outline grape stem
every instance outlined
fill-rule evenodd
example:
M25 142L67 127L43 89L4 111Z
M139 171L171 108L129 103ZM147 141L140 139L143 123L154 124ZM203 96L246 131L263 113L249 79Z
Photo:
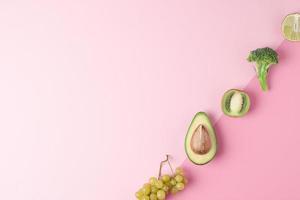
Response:
M168 155L166 155L166 159L162 161L161 160L159 171L158 178L162 177L161 176L162 169L165 163L167 162L171 170L172 174L174 174L174 172L170 162L169 159L170 156Z

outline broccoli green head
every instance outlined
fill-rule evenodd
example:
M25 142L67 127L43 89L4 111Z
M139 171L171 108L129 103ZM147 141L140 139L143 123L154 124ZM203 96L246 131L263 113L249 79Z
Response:
M250 62L255 62L256 64L256 71L258 78L260 82L260 85L263 91L267 91L268 90L267 77L268 71L271 65L273 64L277 64L278 62L278 55L276 51L268 47L264 47L266 48L259 48L255 50L251 51L247 59Z

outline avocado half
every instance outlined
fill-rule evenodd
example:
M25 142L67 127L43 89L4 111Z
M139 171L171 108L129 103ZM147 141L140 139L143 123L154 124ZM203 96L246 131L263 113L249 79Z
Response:
M193 163L198 165L202 165L207 163L213 159L216 153L217 149L217 141L214 128L213 127L208 116L205 112L198 112L193 119L190 125L187 133L185 139L185 150L188 157Z
M241 117L247 114L250 108L250 100L249 95L245 92L241 90L233 89L229 89L231 90L226 91L223 96L221 105L223 113L228 116L233 117Z

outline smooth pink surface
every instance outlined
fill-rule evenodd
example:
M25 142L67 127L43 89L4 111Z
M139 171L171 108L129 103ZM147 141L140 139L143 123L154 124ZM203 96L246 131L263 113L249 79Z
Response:
M1 1L0 6L0 93L0 199L11 200L60 200L133 199L134 191L151 176L157 173L159 161L164 158L164 153L170 153L173 157L173 163L181 164L185 157L183 141L189 122L197 111L207 111L215 122L221 114L219 104L224 91L233 87L244 87L253 76L254 72L245 59L249 51L257 47L268 46L275 48L281 43L280 24L286 14L300 9L299 1L286 0L218 1L193 1L165 0L143 1L139 0L85 1L55 0L49 1L17 1ZM220 180L216 181L217 176L229 163L230 159L244 158L243 151L238 149L233 157L224 156L234 148L226 145L226 141L235 139L235 134L223 134L224 148L212 168L210 164L198 170L209 169L215 177L206 172L206 192L204 197L210 198ZM223 174L222 179L223 183L232 179ZM202 186L190 194L196 197ZM272 190L273 180L265 186ZM258 174L249 167L247 173ZM293 143L286 139L285 147ZM286 162L287 168L296 166ZM202 178L202 172L193 176ZM238 135L246 140L245 134Z

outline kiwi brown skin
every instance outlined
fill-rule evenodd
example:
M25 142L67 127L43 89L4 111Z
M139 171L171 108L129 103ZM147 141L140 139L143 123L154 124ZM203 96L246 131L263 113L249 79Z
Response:
M249 95L244 91L239 89L230 89L225 92L222 98L221 104L221 108L223 112L225 115L233 118L237 118L245 116L248 112L251 104ZM246 107L242 108L245 109L238 115L234 115L227 111L226 108L227 98L233 95L235 93L233 92L238 92L242 94L244 100L245 97L247 102Z

